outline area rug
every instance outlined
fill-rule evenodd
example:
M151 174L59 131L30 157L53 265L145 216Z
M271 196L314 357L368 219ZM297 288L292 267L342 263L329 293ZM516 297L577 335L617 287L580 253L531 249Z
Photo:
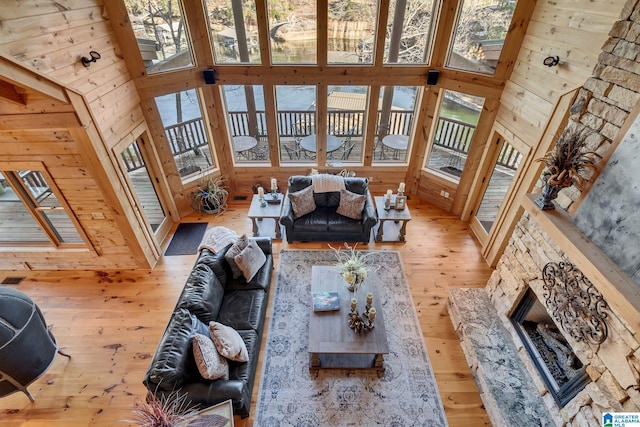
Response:
M332 250L282 250L279 257L277 279L255 416L256 426L410 426L446 426L447 422L416 314L399 253L391 251L374 251L370 258L381 281L375 296L377 310L383 310L390 353L384 357L386 369L381 377L373 370L353 370L321 369L317 376L309 372L308 341L308 321L312 308L310 294L312 265L333 265L337 261Z
M200 223L183 223L179 224L174 234L170 243L165 252L164 256L179 255L186 255L195 254L207 228L208 223L198 222Z

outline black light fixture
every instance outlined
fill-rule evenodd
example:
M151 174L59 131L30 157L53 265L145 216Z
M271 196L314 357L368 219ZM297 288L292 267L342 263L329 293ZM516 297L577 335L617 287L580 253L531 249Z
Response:
M101 58L101 56L98 52L94 51L89 51L90 58L84 57L84 55L81 59L81 61L84 67L89 67L92 62L96 62L97 60Z
M555 55L557 56L549 56L544 59L543 64L546 66L551 67L555 66L559 64L559 56Z
M214 84L216 83L216 79L215 72L213 69L207 69L203 71L203 76L206 84Z

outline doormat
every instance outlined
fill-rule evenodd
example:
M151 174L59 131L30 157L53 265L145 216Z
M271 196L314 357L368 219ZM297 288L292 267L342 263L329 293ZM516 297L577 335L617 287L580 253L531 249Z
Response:
M164 256L183 255L187 255L196 254L199 245L206 231L208 223L183 223L179 224L168 247L165 252Z

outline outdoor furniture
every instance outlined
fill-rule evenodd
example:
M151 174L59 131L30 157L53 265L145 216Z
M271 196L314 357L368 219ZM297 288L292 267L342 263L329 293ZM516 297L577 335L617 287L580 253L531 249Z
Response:
M409 137L406 135L393 134L389 134L382 138L382 145L392 150L393 154L393 159L398 160L400 151L406 151L408 147Z
M244 157L245 159L250 160L250 153L258 144L257 139L251 136L234 136L233 139L234 151L239 155Z
M316 153L316 135L312 134L304 137L300 140L300 147L309 152ZM327 153L330 153L339 149L342 145L342 141L334 135L327 135Z
M41 311L29 297L20 291L6 287L0 287L0 398L18 391L23 392L33 403L34 399L27 387L47 370L52 363L57 353L70 358L70 356L60 351L53 335L47 326Z

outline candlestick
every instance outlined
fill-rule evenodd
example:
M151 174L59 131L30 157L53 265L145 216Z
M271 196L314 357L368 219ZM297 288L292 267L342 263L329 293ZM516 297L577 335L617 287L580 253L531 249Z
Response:
M260 198L264 198L264 188L262 187L258 187L258 194Z
M367 305L371 305L372 303L373 294L370 291L366 296L366 303Z
M375 307L372 307L369 311L369 321L372 322L374 321L376 315L376 311Z
M357 304L357 300L356 298L352 298L351 301L351 309L354 310L355 310Z
M405 184L404 182L400 182L398 189L398 192L403 193L405 190Z
M271 178L271 189L272 191L276 191L277 189L277 182L275 178Z
M392 190L390 189L389 189L386 194L386 197L389 199L391 199L392 194Z

